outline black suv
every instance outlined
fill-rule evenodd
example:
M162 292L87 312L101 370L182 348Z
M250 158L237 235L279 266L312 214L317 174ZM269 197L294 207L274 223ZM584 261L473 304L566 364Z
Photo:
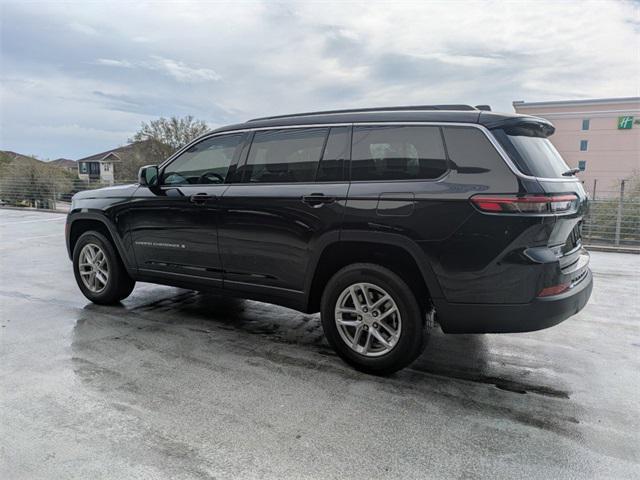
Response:
M445 333L484 333L533 331L555 325L584 308L593 287L588 254L581 246L581 222L587 207L587 198L580 182L547 139L555 130L547 120L529 116L495 113L460 105L386 108L310 113L257 119L216 130L193 141L159 166L142 167L138 184L80 192L74 196L66 227L67 244L80 290L93 302L107 304L119 302L130 294L136 281L152 282L274 303L309 313L320 311L326 338L344 360L364 371L383 374L405 367L423 352L430 326L436 321Z

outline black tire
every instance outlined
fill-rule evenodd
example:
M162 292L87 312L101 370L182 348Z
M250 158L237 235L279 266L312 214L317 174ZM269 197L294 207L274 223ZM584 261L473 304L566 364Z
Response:
M73 265L74 273L78 286L85 297L94 303L108 305L117 303L129 296L135 286L135 282L128 274L119 255L115 249L111 241L102 234L95 231L89 231L82 234L76 243L73 254ZM93 292L85 285L81 278L79 263L80 253L87 244L93 244L98 246L105 254L106 261L109 274L106 284L100 292Z
M410 287L394 272L377 264L359 263L347 266L336 273L328 282L324 290L321 301L321 319L325 335L328 341L342 359L360 371L377 375L388 375L409 365L424 351L428 338L428 333L419 303ZM401 332L396 344L389 352L377 357L371 357L360 354L351 348L340 335L335 319L335 308L341 294L346 288L355 283L369 283L380 287L388 293L396 304L402 320Z

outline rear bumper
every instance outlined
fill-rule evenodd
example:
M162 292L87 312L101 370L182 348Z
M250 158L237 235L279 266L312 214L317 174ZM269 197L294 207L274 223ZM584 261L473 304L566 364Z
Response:
M540 297L528 304L471 304L451 303L444 301L436 302L437 319L445 333L508 333L534 331L550 327L559 323L577 313L585 306L591 295L593 283L592 271L586 267L587 275L573 288L563 294L547 297Z

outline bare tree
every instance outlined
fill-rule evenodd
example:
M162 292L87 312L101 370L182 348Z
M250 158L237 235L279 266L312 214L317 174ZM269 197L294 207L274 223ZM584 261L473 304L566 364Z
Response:
M169 118L162 117L147 123L143 123L141 128L133 137L130 141L137 142L148 140L154 140L163 144L173 151L175 151L200 135L207 132L209 128L204 121L196 119L190 115L182 118L173 117Z
M128 141L135 144L135 148L126 165L120 166L120 171L115 170L120 180L129 180L136 177L139 167L146 164L159 164L180 148L195 138L207 132L209 128L205 122L190 116L179 118L175 117L167 118L162 117L147 123L143 123L139 131Z
M115 170L116 182L123 182L136 181L139 167L150 164L159 164L171 155L174 151L170 146L153 139L133 143L130 149L125 152L118 152L123 162L117 164Z

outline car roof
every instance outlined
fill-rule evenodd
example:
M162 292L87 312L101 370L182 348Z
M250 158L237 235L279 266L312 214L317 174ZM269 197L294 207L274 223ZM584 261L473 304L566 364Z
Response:
M436 105L428 106L391 107L314 112L258 118L242 123L221 127L209 133L217 133L236 130L277 127L324 125L347 123L406 122L470 123L483 125L488 128L496 128L505 123L511 123L520 119L526 119L548 123L547 121L536 117L512 113L496 113L477 109L467 105Z

